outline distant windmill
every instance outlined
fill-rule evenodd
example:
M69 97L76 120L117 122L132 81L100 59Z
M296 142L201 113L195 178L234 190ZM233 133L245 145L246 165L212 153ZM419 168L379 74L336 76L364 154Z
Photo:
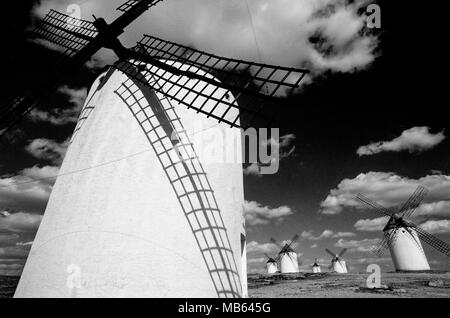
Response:
M385 249L389 248L394 265L397 271L418 271L431 270L421 243L421 240L425 242L440 252L450 257L450 246L446 243L427 232L409 221L407 221L413 214L420 205L428 192L426 188L419 186L408 200L399 209L388 209L361 194L356 195L358 200L379 213L389 218L386 225L383 230L384 237L380 244L373 250L378 256L382 255Z
M267 259L266 266L268 275L269 274L273 274L278 272L278 263L277 258L270 257L268 254L265 254L265 255Z
M321 267L318 261L318 259L315 259L315 261L313 265L312 264L312 269L313 273L321 273Z
M280 266L279 265L281 274L288 273L295 273L299 272L299 267L297 255L291 246L298 240L299 236L295 235L292 239L283 245L279 245L276 240L272 238L271 242L281 247L278 258Z
M348 273L348 271L346 263L342 258L343 255L348 251L345 247L339 254L333 253L330 249L326 249L326 252L332 256L331 265L330 263L329 269L333 271L334 272L342 274Z
M193 135L206 136L213 128L230 137L216 145L226 153L235 151L234 141L241 140L241 131L233 128L246 128L261 118L269 125L273 118L267 114L268 107L262 107L268 102L277 102L279 93L291 94L309 71L262 64L220 57L147 35L133 48L125 48L118 39L126 27L161 0L129 0L118 8L122 15L110 24L100 17L94 21L79 20L53 10L39 23L34 33L38 39L62 48L64 52L61 62L54 65L47 75L43 74L34 86L0 108L0 136L15 128L32 110L40 105L80 69L102 48L113 49L119 60L95 81L83 108L58 178L54 187L43 219L15 295L19 297L182 297L246 297L245 232L242 221L244 200L242 164L225 165L220 169L206 165L198 154L201 146L191 141ZM80 271L81 288L71 288L66 284L74 263ZM180 241L184 243L181 249L175 247Z

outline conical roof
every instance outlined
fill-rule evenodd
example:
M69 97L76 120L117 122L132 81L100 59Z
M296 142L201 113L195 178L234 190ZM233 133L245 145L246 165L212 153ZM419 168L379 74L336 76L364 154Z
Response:
M280 252L280 254L294 253L295 252L292 248L292 247L286 244Z
M397 228L398 227L397 224L396 219L393 217L391 217L385 227L384 226L383 232L386 232Z
M390 218L387 224L383 230L383 232L385 232L396 229L401 228L409 228L414 227L414 224L410 223L411 222L406 221L402 218L398 218L393 216L393 217Z

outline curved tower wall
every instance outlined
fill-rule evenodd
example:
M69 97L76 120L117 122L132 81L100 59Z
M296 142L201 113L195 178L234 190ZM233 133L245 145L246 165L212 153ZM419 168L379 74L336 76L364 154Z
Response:
M283 254L280 259L280 269L281 273L298 273L299 271L297 256L297 254L293 252Z
M241 132L180 105L175 105L161 95L140 87L137 82L117 70L94 83L52 193L43 219L16 292L17 297L246 297L245 240L243 209L244 200L242 163L213 162L207 158L215 149L224 153L237 152L237 158L241 158ZM177 140L176 147L167 134L173 129ZM228 92L220 89L214 93L221 97ZM230 115L236 115L236 110L231 110Z
M404 228L390 230L392 231L396 231L395 238L390 246L390 252L396 271L422 271L431 270L425 254L421 242L413 228L411 229L412 235Z
M267 273L270 274L274 274L278 272L278 267L276 263L267 263L266 267L267 269Z
M341 261L333 261L332 264L333 271L337 273L342 274L347 273L345 262L343 265Z

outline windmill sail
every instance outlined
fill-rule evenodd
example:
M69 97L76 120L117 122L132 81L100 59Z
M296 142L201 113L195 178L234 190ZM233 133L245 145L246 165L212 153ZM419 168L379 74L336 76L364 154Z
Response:
M299 271L299 267L297 255L291 247L294 242L298 240L299 236L295 235L288 243L281 245L273 238L269 240L274 244L280 246L281 249L277 256L276 261L280 263L280 269L281 273L295 273Z
M325 250L328 254L334 258L336 257L336 254L332 252L332 251L327 248Z
M392 231L390 232L385 232L382 241L377 245L373 247L371 251L376 255L379 257L381 257L386 249L388 249L390 245L394 243L398 235L397 231Z
M56 90L63 83L67 76L71 76L89 60L91 56L96 50L91 51L83 57L76 58L76 54L88 47L98 34L97 30L93 23L84 20L76 19L52 9L37 26L32 33L37 40L50 43L62 49L64 55L51 67L51 71L40 79L37 85L33 88L24 90L19 97L13 99L1 106L0 111L0 137L26 116L29 112L40 104ZM98 50L102 47L98 45Z
M175 101L209 117L228 124L233 127L241 127L246 128L252 126L258 118L265 120L265 126L270 126L275 114L267 115L268 108L263 106L268 102L277 102L276 96L283 92L289 94L296 90L308 72L307 70L274 66L221 57L147 35L131 50L124 48L117 38L129 24L151 7L157 4L162 0L130 0L117 9L124 13L109 25L102 18L92 22L73 18L53 10L39 24L34 33L43 40L61 47L69 58L57 68L55 73L50 74L41 86L24 93L19 98L4 106L0 112L0 136L12 128L66 79L79 69L97 52L104 47L112 49L123 63L132 58L135 66L145 63L155 66L146 69L138 78L153 78L159 81L164 81L163 85L150 87ZM239 104L230 100L228 93L217 95L221 88L236 94L236 100L243 95L247 96L246 101ZM119 63L122 71L131 77L134 72L134 66L130 72ZM174 66L176 62L189 67L182 70ZM234 108L240 111L237 115L231 115ZM275 113L276 107L270 108ZM203 87L199 91L196 87ZM209 101L214 101L213 106Z
M419 227L414 227L414 229L417 233L420 239L427 243L429 245L445 255L449 257L450 257L450 245L434 236Z
M349 249L346 248L342 249L342 250L338 255L339 258L343 256L348 250Z
M298 240L299 236L299 235L296 234L289 242L289 243L286 244L283 249L285 253L286 252L292 251L292 245Z
M240 127L237 123L240 117L232 118L225 118L231 108L239 108L242 115L251 115L247 126L251 126L257 118L264 118L269 126L274 116L267 116L263 112L264 101L276 101L276 96L283 92L289 94L299 87L300 83L309 72L308 70L281 67L221 57L151 36L146 35L133 50L144 54L155 59L164 60L170 65L178 62L192 66L200 72L205 72L219 78L222 82L214 82L209 79L198 77L195 71L191 76L193 80L193 87L201 86L201 82L206 80L209 85L204 88L216 90L220 87L228 89L237 93L237 99L243 94L251 97L244 105L240 106L228 102L225 95L214 99L217 104L224 103L230 107L224 112L217 112L215 107L207 111L202 107L196 107L192 101L201 100L209 98L204 91L198 91L192 90L186 93L183 89L187 84L169 72L157 73L148 70L152 75L167 81L163 88L161 93L167 94L172 99L196 111L217 119L221 122L225 122L234 127Z
M136 9L136 4L140 2L142 3L146 6L146 10L147 10L154 6L155 6L164 0L130 0L120 5L117 9L118 11L127 12L131 12L136 11L136 14L140 15L140 11Z
M373 209L378 212L387 216L391 217L394 213L388 209L370 199L363 195L362 194L358 194L356 198L358 200L370 208Z
M339 254L334 253L334 252L327 248L324 250L331 256L332 256L331 262L328 268L334 272L342 274L344 274L348 272L347 267L345 261L339 259L347 252L347 248L343 248Z
M135 20L150 7L149 4L157 4L160 0L142 0L140 1L129 1L128 4L132 7L127 7L128 10L120 10L124 13L112 23L109 26L104 20L100 19L93 23L87 21L76 19L55 11L52 11L45 17L43 22L36 27L35 34L42 36L43 40L57 45L64 49L66 54L69 58L65 58L55 67L53 72L43 76L40 80L38 85L21 93L19 97L13 99L1 107L0 112L0 137L13 128L32 110L45 100L51 94L68 78L72 76L102 48L114 46L121 48L117 38L129 24ZM92 26L98 30L100 29L104 32L95 32Z
M402 217L405 218L409 218L416 210L420 205L428 193L427 189L421 186L419 186L414 193L405 203L402 207L399 212L402 213Z
M78 19L72 17L54 10L51 10L37 26L33 32L40 40L44 40L59 46L65 50L65 54L71 56L85 47L98 35L98 31L92 22L84 20Z

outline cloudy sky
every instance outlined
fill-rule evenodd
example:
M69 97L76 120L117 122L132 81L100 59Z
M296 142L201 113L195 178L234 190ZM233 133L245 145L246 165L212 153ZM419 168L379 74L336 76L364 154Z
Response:
M346 258L351 270L364 271L367 264L378 263L386 272L393 269L388 254L378 259L369 251L382 237L381 229L386 221L375 212L364 210L353 198L359 191L387 207L395 207L408 198L418 185L424 185L430 192L412 220L445 241L450 242L450 134L443 110L446 91L440 77L448 68L447 58L430 43L440 43L442 28L438 12L427 13L427 7L399 6L385 1L345 0L247 0L165 0L136 22L121 38L125 45L131 45L145 33L218 54L292 67L307 67L312 71L301 90L284 102L278 120L283 138L271 146L280 149L280 172L273 176L261 175L256 164L245 168L245 183L248 236L249 268L251 272L263 271L265 253L275 255L277 247L269 242L272 236L281 242L299 233L300 238L296 246L303 268L308 268L317 257L322 263L329 262L325 247L337 251L344 247L349 249ZM42 107L34 111L20 129L0 142L0 274L18 274L21 270L38 227L81 107L90 85L102 67L115 59L109 51L102 51L78 74L60 88L57 94ZM76 1L72 0L44 0L39 3L29 0L14 4L19 18L7 17L1 21L11 47L10 51L1 53L5 62L4 70L10 82L5 98L39 78L39 74L51 63L56 53L27 40L26 31L51 8L66 12L70 4L79 3L82 17L88 19L93 13L111 20L118 14L114 10L123 0ZM367 28L366 7L374 3L381 5L382 21L381 29ZM425 246L432 267L436 269L450 268L450 261L438 253ZM412 16L434 16L428 21L403 23Z

